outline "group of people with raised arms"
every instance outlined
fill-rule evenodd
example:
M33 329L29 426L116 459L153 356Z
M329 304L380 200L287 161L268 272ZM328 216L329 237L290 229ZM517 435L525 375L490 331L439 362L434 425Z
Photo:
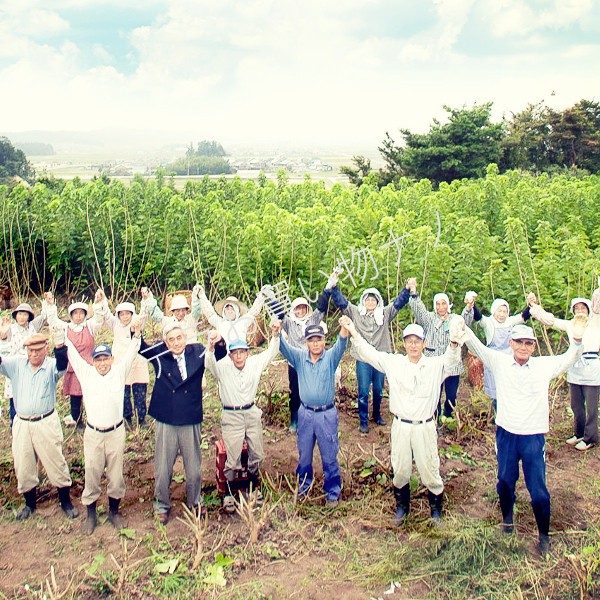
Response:
M132 302L118 302L113 315L103 291L96 292L91 316L87 304L78 302L68 306L69 321L59 320L53 294L45 293L39 318L27 304L21 304L0 326L0 371L12 385L6 387L14 406L13 453L19 491L26 499L16 518L22 521L35 512L39 459L57 490L62 509L70 519L79 516L68 494L72 482L62 451L62 428L55 409L57 381L64 375L63 393L70 396L71 410L64 425L84 427L85 486L81 501L88 511L82 530L90 535L96 527L96 506L104 471L108 482L109 521L118 529L124 524L118 507L125 493L123 466L126 425L133 426L134 409L140 427L146 427L146 396L151 362L156 376L147 413L156 421L154 510L157 520L166 525L171 512L170 487L175 458L181 453L186 475L186 501L189 507L204 513L201 490L202 377L206 368L216 377L222 406L221 427L227 453L225 472L227 491L223 503L224 512L233 512L239 487L235 474L241 467L242 444L247 443L250 486L260 504L260 467L264 457L260 408L256 404L256 393L262 372L280 351L288 362L290 386L290 429L297 433L299 497L308 495L313 484L313 455L316 442L322 458L326 504L333 507L341 500L342 480L338 461L339 443L335 390L336 372L349 340L356 367L360 434L369 433L369 393L373 390L371 418L377 426L387 425L382 409L384 379L388 379L391 426L390 448L396 509L391 525L402 525L410 514L410 479L413 461L428 492L432 523L440 524L444 491L437 442L438 416L453 416L462 366L461 347L464 343L485 364L485 391L496 405L497 486L505 533L512 533L515 490L521 462L539 532L540 552L549 551L550 496L545 481L545 435L549 429L548 387L550 380L566 370L575 420L574 435L565 441L583 452L598 442L598 397L600 389L600 288L589 299L575 298L570 306L575 319L564 321L541 309L532 293L526 299L527 307L511 318L507 301L496 298L487 317L476 306L477 293L467 291L462 315L454 314L447 294L435 294L430 312L417 293L417 280L411 277L396 298L387 306L377 288L364 289L356 306L339 290L339 271L333 270L314 310L305 298L296 298L286 312L269 286L262 287L249 311L233 296L213 307L201 285L194 286L191 307L185 295L172 297L170 317L164 315L150 291L143 287L139 313ZM567 332L570 344L565 355L533 358L537 342L532 328L524 324L530 317ZM267 350L250 355L247 332L266 304L270 308L272 335ZM389 324L407 304L415 318L402 331L404 354L394 353ZM324 321L330 299L341 312L339 335L331 348L325 348L326 328ZM140 335L148 318L162 326L162 339L150 345ZM198 341L198 319L202 313L212 326L206 347ZM113 345L95 343L95 335L106 325L113 333ZM39 332L46 321L53 331L55 359L48 356L49 338ZM482 344L468 326L480 323L487 343ZM83 425L82 401L87 419Z

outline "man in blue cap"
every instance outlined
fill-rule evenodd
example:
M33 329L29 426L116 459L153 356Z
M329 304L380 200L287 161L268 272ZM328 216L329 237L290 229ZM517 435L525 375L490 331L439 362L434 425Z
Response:
M331 349L325 351L325 332L319 324L306 327L305 336L307 349L302 350L292 347L281 338L280 351L297 372L301 403L298 415L297 440L299 460L296 472L299 483L299 496L306 496L312 484L313 478L313 469L312 464L315 441L318 445L322 460L324 475L324 488L327 506L337 506L341 491L341 479L337 455L339 451L338 432L338 416L334 401L335 397L335 372L347 345L348 331L342 325L337 341Z

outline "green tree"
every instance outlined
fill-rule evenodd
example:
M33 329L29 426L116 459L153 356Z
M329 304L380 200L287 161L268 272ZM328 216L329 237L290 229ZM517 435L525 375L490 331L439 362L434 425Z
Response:
M484 175L488 164L498 162L500 158L500 141L503 135L503 124L493 124L490 119L492 106L491 102L469 108L454 109L444 105L444 109L449 115L448 122L443 124L435 118L427 134L416 134L406 129L400 130L403 138L404 146L397 146L390 139L386 139L383 146L387 153L388 169L394 168L399 173L418 179L426 178L437 184L458 179L480 177Z
M356 168L345 166L340 167L340 172L348 177L350 181L350 183L358 187L362 184L365 177L372 171L370 159L366 158L363 156L354 156L352 160Z
M0 137L0 182L6 182L11 178L17 176L27 180L31 180L35 174L34 170L28 161L23 151L16 149L7 137Z
M226 157L226 153L224 149L221 144L215 141L210 141L204 140L199 142L195 153L197 157L198 156L219 157Z

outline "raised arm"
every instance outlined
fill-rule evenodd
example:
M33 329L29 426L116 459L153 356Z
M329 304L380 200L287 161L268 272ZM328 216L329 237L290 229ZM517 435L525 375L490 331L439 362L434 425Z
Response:
M371 345L360 335L351 319L346 316L340 317L340 325L344 327L349 333L351 337L354 350L360 360L369 364L381 372L386 373L386 359L389 355L386 353L377 350Z
M164 313L158 306L158 304L152 293L147 287L143 287L141 290L142 301L141 302L140 314L145 315L152 320L156 322L161 322L164 317Z

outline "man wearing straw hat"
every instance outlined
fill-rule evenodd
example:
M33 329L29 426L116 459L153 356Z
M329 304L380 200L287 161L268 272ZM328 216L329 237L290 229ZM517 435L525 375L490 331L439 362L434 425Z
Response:
M73 519L78 516L78 511L74 508L70 498L70 488L72 484L68 467L62 452L63 435L59 418L55 409L57 381L65 374L67 366L67 351L59 338L62 332L57 332L56 339L55 358L48 357L48 339L45 335L38 333L28 338L24 343L28 357L17 357L0 358L0 373L10 378L12 382L16 412L12 430L13 435L12 452L19 493L24 495L26 505L17 513L17 520L25 520L36 511L37 487L39 483L38 459L45 469L49 480L57 488L61 508L67 517Z
M171 316L166 316L163 311L158 308L157 302L152 293L148 288L144 287L141 291L142 298L140 314L160 324L160 327L164 329L168 324L174 323L179 325L186 334L189 343L197 343L197 325L201 314L200 303L198 292L200 286L196 285L193 289L192 294L192 304L191 308L186 296L181 293L176 294L171 297L171 302L169 308L172 314Z
M391 432L391 459L393 470L393 486L396 503L396 511L392 524L396 526L401 525L410 511L410 482L413 458L423 483L427 487L431 518L435 524L440 524L444 486L440 475L436 425L434 414L437 407L440 386L448 372L452 371L461 359L460 349L465 337L463 329L464 321L459 317L451 323L449 346L443 356L431 357L424 356L425 342L425 332L419 324L410 324L403 330L403 344L406 350L406 356L377 350L362 337L349 317L343 316L339 321L351 334L355 355L385 374L388 379L390 394L390 410L394 417Z
M508 534L514 533L513 513L516 483L519 476L519 462L522 462L523 472L539 534L538 549L543 556L550 551L549 527L550 523L550 495L546 485L545 435L549 430L549 411L548 394L550 381L564 372L579 359L582 353L582 339L588 319L583 315L577 315L573 320L569 350L562 355L532 357L536 347L536 339L532 328L523 324L514 325L510 335L511 356L486 347L469 328L465 328L467 335L466 343L470 351L481 359L493 374L497 390L496 443L498 470L497 491L503 518L503 531Z
M272 288L266 285L259 291L253 304L249 309L234 296L230 296L223 300L217 302L214 307L208 299L203 286L197 286L197 292L199 299L202 313L208 321L219 333L228 347L232 342L240 340L247 341L247 335L255 324L255 320L261 312L266 298Z

